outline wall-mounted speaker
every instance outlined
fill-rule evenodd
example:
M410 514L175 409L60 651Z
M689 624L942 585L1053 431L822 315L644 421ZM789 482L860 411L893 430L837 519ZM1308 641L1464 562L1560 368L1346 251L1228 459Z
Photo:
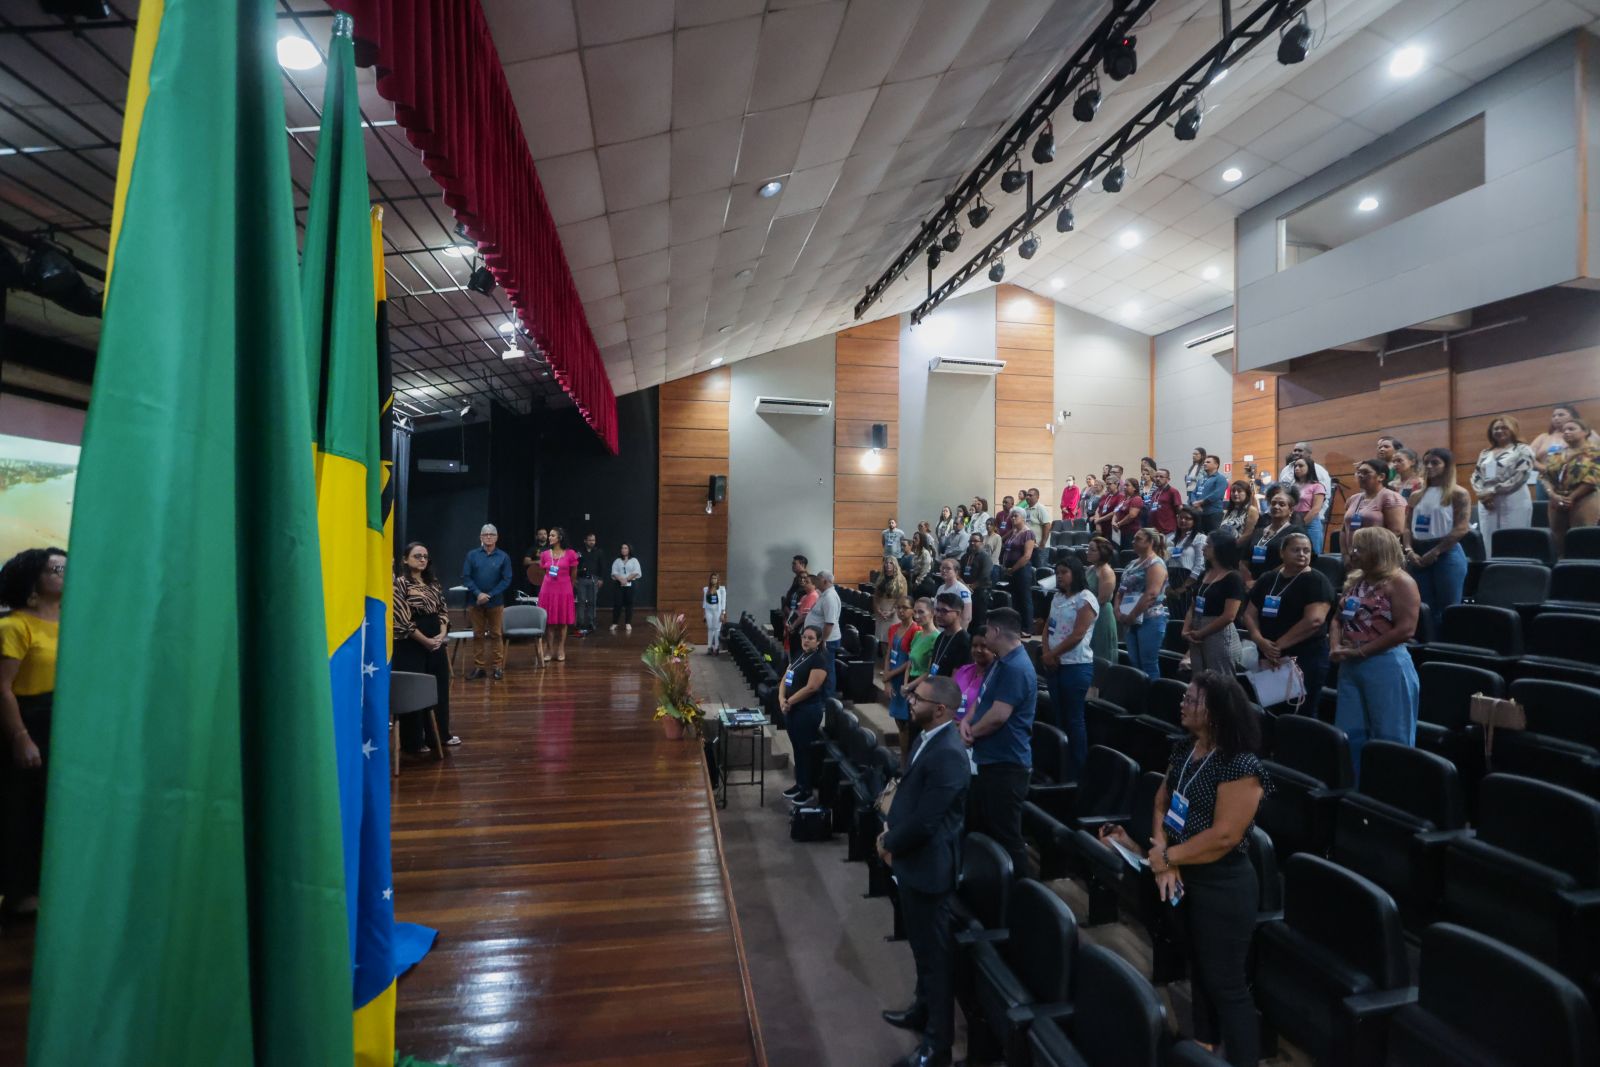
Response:
M707 500L713 503L721 503L726 499L727 487L727 477L723 475L712 475L709 479Z
M887 428L886 424L876 423L871 425L871 446L875 449L884 449L888 447L888 441Z

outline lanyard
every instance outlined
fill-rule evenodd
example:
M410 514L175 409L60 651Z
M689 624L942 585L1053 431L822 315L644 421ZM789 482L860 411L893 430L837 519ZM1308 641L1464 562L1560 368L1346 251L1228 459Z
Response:
M1186 758L1184 766L1180 771L1176 793L1181 796L1186 796L1184 789L1184 773L1187 769L1192 758L1193 749L1192 746ZM1188 780L1190 784L1203 772L1204 768L1217 751L1214 747Z
M1281 567L1273 572L1274 578L1272 592L1268 595L1275 596L1279 595L1278 584L1282 577ZM1284 592L1294 584L1306 571L1302 571L1289 580L1288 586L1284 586Z
M1290 524L1286 521L1275 529L1270 526L1264 528L1256 543L1259 546L1265 544Z

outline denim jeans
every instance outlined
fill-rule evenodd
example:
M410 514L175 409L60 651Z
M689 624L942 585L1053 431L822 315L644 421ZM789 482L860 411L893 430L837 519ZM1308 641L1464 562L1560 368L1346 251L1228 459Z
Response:
M1060 721L1060 728L1066 733L1068 740L1067 762L1063 772L1066 782L1079 781L1085 761L1087 745L1085 710L1087 693L1093 682L1094 666L1093 662L1082 664L1061 664L1046 678Z
M1409 651L1402 644L1368 658L1347 658L1339 666L1335 725L1347 733L1353 770L1359 788L1361 750L1368 740L1386 740L1414 746L1418 713L1419 683Z
M1457 544L1439 556L1432 566L1410 568L1410 572L1417 585L1422 603L1428 607L1435 635L1439 632L1445 608L1461 602L1468 565L1463 548ZM1419 555L1426 551L1428 542L1421 542L1416 546Z
M1153 617L1147 614L1144 621L1124 628L1127 648L1133 666L1145 673L1150 680L1160 679L1159 654L1165 635L1168 618L1165 614Z
M1313 552L1320 554L1323 550L1323 542L1326 527L1324 518L1319 517L1306 522L1306 533L1311 542Z

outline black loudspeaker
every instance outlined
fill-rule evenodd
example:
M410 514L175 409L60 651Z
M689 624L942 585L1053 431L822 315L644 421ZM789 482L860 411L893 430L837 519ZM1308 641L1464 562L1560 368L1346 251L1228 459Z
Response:
M727 487L727 477L723 475L713 475L709 477L708 492L708 500L714 503L721 503L726 499Z
M888 447L887 425L874 423L871 428L871 448L882 450Z

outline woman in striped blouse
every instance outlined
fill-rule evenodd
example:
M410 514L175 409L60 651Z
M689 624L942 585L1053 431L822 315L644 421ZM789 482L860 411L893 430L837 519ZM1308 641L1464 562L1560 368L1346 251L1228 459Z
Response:
M434 712L446 745L459 745L461 740L449 730L449 704L450 670L446 646L449 622L444 592L431 567L428 549L420 543L414 542L406 546L401 571L395 578L393 601L394 652L392 670L434 675L438 686L438 702ZM400 719L402 749L414 753L428 753L441 739L432 736L421 715L407 715Z

